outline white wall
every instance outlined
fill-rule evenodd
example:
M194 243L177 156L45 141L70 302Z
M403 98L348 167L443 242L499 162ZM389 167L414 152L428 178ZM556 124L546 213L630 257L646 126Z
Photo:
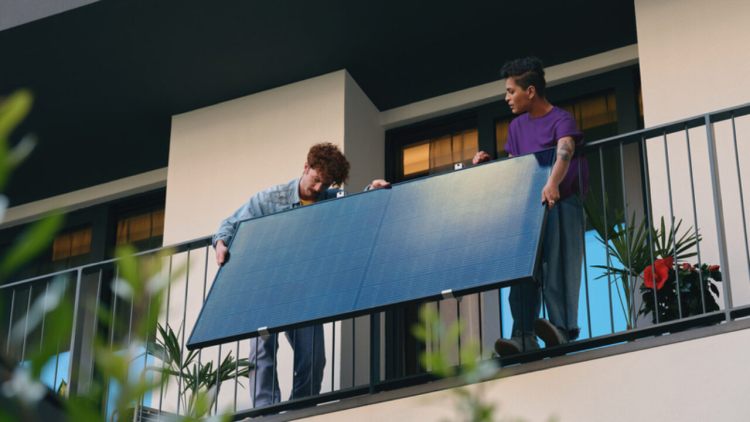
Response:
M747 421L750 408L747 398L750 393L750 355L746 352L750 344L750 329L593 360L494 380L469 387L476 393L479 389L484 398L496 405L495 420L547 421L554 417L561 421L657 422L670 421ZM456 411L456 394L447 390L364 406L303 419L310 422L319 421L418 421L463 420Z
M743 0L719 0L709 3L698 0L635 0L645 125L648 127L743 104L750 102L750 59L750 27L746 24L750 14L750 2ZM738 156L746 209L750 204L750 148L745 140L750 136L750 117L737 119L738 155L734 150L731 122L718 123L715 128L718 175L726 231L728 266L733 295L734 305L750 303L750 276L743 227L736 158ZM692 210L692 192L688 159L687 136L682 133L667 137L668 148L666 154L662 137L648 141L649 168L655 219L670 212L668 189L672 188L672 205L676 218L686 220L684 225L694 226L695 217ZM701 245L702 262L720 264L718 240L716 233L715 203L713 197L706 129L702 128L689 131L698 225L704 239ZM665 166L668 153L670 166Z
M750 27L746 24L750 16L750 2L743 0L718 0L710 2L699 0L635 0L638 44L646 128L686 117L750 102L750 59Z

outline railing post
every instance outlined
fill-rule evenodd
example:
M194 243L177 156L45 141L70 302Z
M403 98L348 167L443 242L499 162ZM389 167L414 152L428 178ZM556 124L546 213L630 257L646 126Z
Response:
M76 354L78 353L76 344L77 340L77 333L78 317L80 302L82 275L83 268L79 267L76 272L76 287L74 300L73 317L71 329L71 334L69 355L68 376L69 386L68 390L69 394L73 393L77 393L78 383L78 377L74 375L79 367Z
M370 315L370 390L370 394L374 394L376 385L380 382L380 314L376 312Z
M722 282L725 318L728 322L731 318L730 311L732 307L731 286L730 281L725 227L724 222L723 207L718 163L718 159L715 142L715 130L709 114L705 114L705 122L711 179L712 193L714 204L714 209L720 264L723 271Z

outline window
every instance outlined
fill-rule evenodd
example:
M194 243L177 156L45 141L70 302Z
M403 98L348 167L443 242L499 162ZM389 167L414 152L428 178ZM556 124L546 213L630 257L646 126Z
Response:
M132 244L141 249L155 248L161 246L164 229L164 209L160 208L155 210L119 218L117 222L116 239L116 245L119 246L127 244Z
M72 231L68 231L58 235L54 238L52 248L52 261L56 262L79 256L85 255L91 252L92 232L91 226L85 228Z
M468 164L478 150L478 132L476 127L464 130L446 134L403 147L402 159L403 177L408 178L450 170L454 164L459 162Z

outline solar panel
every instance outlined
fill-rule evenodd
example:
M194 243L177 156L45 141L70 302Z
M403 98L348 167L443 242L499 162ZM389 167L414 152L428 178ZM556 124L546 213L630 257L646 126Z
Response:
M230 246L232 258L219 271L188 342L190 349L256 336L262 328L274 333L307 323L327 321L366 313L397 304L439 297L447 291L457 295L528 280L533 277L545 212L540 202L540 193L549 176L551 153L524 156L395 185L389 189L361 193L242 222Z

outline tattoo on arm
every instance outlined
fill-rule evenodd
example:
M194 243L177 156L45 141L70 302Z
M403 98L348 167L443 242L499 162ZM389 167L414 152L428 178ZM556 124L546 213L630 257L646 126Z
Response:
M558 142L557 151L557 155L561 160L566 161L571 161L574 151L575 145L572 139L567 137L562 139Z

